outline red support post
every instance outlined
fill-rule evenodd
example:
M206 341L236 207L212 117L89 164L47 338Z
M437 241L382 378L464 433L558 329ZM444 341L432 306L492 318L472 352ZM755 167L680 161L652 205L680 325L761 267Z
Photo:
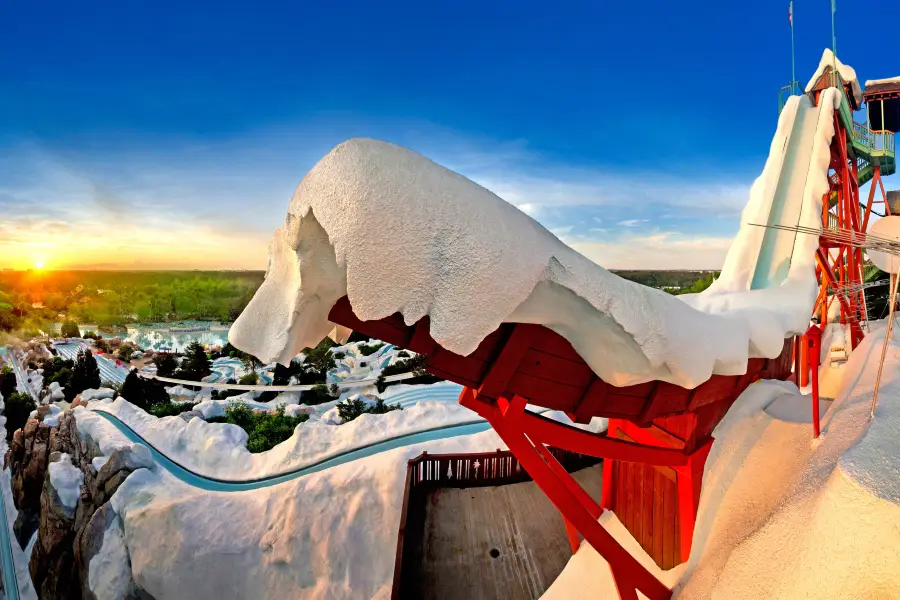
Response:
M809 383L809 366L808 347L806 335L800 336L800 367L797 382L799 388L806 387Z
M816 325L812 325L807 331L804 337L807 341L808 350L808 354L810 361L812 385L812 405L814 436L817 439L820 435L819 389L819 368L821 353L821 344L822 330Z

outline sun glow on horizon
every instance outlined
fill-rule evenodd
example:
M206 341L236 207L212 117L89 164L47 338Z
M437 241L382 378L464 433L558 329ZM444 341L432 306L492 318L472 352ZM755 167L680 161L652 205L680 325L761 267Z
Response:
M34 263L34 267L36 270L40 270L44 269L46 263L46 259L45 258L41 256L42 257L36 257Z

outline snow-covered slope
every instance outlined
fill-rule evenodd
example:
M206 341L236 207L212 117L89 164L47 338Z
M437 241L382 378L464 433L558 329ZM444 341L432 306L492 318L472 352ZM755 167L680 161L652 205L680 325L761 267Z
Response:
M135 581L154 597L172 600L271 598L333 600L367 598L389 599L407 461L425 450L432 452L483 452L505 447L492 430L477 434L427 442L377 454L276 485L247 492L212 492L189 486L159 467L134 471L118 489L110 502L124 524L122 533ZM76 411L79 432L95 440L106 455L119 446L132 446L112 424L80 407ZM396 413L372 416L367 427L383 431Z
M386 439L439 427L481 420L469 410L457 404L443 401L429 401L426 389L414 405L382 415L363 415L349 423L336 426L322 420L309 421L299 424L290 438L266 452L254 454L247 451L247 433L238 426L222 423L209 423L197 417L187 422L177 416L158 418L129 403L123 398L92 403L89 410L76 411L79 429L87 433L105 431L107 426L102 417L91 414L90 410L102 410L113 414L175 461L201 475L231 480L252 479L285 472L309 465L344 451Z
M823 436L818 442L812 439L809 396L801 396L790 383L762 382L747 389L715 431L715 441L706 467L690 562L668 573L655 572L670 584L678 584L673 597L685 600L767 598L839 598L843 599L900 598L897 573L900 568L900 454L897 450L900 424L900 342L894 340L889 347L875 421L869 422L868 415L884 330L880 322L848 359L840 392L823 423ZM615 593L604 561L585 543L543 598L573 600L610 597ZM632 538L613 523L610 529L634 545ZM643 556L639 548L631 550L638 556ZM611 514L601 518L615 521Z

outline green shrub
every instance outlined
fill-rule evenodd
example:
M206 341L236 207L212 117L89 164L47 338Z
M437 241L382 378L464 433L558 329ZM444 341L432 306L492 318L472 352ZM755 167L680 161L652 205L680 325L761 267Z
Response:
M173 354L169 353L157 353L152 360L157 369L157 375L160 377L172 377L178 367L178 363Z
M123 345L118 349L117 353L117 357L124 362L130 362L131 358L135 351L131 346Z
M425 375L426 357L423 355L417 355L407 359L400 360L395 363L388 365L382 370L381 374L385 376L411 372L417 375Z
M258 412L251 409L248 405L234 401L225 410L225 416L212 418L206 421L214 423L229 423L239 426L248 433L248 440L247 447L250 452L255 453L267 451L291 437L296 426L308 419L308 415L303 414L296 417L286 416L284 410L284 405L280 405L274 413Z
M59 356L55 356L51 359L42 359L39 364L43 371L43 385L47 386L53 381L58 381L63 388L67 385L75 366L73 360L65 360ZM64 369L68 369L68 374L61 379L55 376Z
M243 390L239 390L228 389L219 391L217 395L213 396L213 399L223 400L231 397L240 395L246 392Z
M61 335L66 338L77 338L81 337L80 331L76 322L72 320L66 320L63 324L61 330Z
M193 404L178 404L170 401L157 403L151 406L149 412L153 415L160 418L168 416L177 416L185 412L191 411L195 405Z
M5 405L4 414L7 418L6 427L6 432L7 442L11 442L14 432L18 429L23 428L28 419L29 414L37 407L32 399L28 394L18 393L13 393L4 398Z
M0 367L0 394L5 399L9 397L16 392L17 387L17 383L13 369L5 364L4 366ZM8 426L6 430L10 430Z
M365 401L360 398L350 399L349 398L335 405L343 424L351 421L363 414L382 414L397 410L403 410L399 404L388 405L379 397L372 406L367 405Z
M153 407L159 404L166 404L171 402L165 387L159 382L155 380L150 380L139 377L135 370L131 370L125 379L118 393L124 397L127 401L147 412L152 413Z
M308 405L316 405L335 400L339 397L339 393L335 394L329 387L324 384L317 384L311 389L302 393L301 398L302 402ZM334 383L333 387L337 387Z
M256 385L258 382L258 375L255 371L251 371L251 372L245 375L240 378L238 383L241 385Z
M365 357L370 355L376 352L386 345L383 343L378 343L373 345L365 344L358 344L357 348L360 355Z

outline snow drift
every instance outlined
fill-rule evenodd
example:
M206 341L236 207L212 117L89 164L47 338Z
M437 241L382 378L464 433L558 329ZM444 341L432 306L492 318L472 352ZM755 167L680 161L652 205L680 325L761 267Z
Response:
M875 421L869 422L868 415L884 330L882 322L849 357L839 394L824 421L822 439L812 440L810 397L800 395L792 384L766 381L748 388L714 432L715 440L706 468L691 557L687 563L665 573L650 567L666 583L676 586L673 597L681 600L766 598L777 599L810 598L872 599L900 598L896 574L900 568L900 458L895 448L900 429L900 342L890 342ZM585 543L543 598L572 600L616 597L605 562ZM614 535L621 536L642 562L651 560L617 524L613 515L605 514L601 517Z

